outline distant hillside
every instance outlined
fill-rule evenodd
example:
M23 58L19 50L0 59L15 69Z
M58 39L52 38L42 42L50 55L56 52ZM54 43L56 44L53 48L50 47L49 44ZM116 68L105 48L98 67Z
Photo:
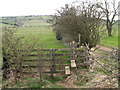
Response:
M23 16L9 17L2 17L2 21L0 23L8 25L19 26L23 26L23 23L21 22L25 21L36 20L47 20L52 16L48 15L31 15L27 16Z

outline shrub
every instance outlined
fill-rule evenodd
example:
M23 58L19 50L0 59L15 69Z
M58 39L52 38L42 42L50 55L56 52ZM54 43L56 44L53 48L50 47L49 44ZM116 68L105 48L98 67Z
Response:
M56 21L55 19L56 23L54 26L54 31L56 32L57 36L61 36L65 38L66 38L66 42L70 42L74 41L78 42L79 40L79 35L80 33L80 37L81 45L87 46L85 45L88 45L90 49L91 48L95 46L96 46L97 43L99 43L100 39L99 29L100 25L102 12L98 11L96 5L97 4L90 4L83 2L82 4L76 7L72 5L71 6L69 5L65 5L65 7L62 7L60 11L59 9L56 16L55 14Z
M14 80L13 78L14 83L17 83L18 73L20 73L22 69L22 61L25 55L26 55L32 51L30 50L34 47L34 43L29 42L34 38L28 39L26 39L25 36L16 34L17 29L15 26L14 28L12 27L10 28L3 28L2 31L3 29L2 38L2 42L3 58L3 77L4 75L3 79L9 79L10 77L10 80L13 76ZM26 52L20 51L22 50L26 50Z

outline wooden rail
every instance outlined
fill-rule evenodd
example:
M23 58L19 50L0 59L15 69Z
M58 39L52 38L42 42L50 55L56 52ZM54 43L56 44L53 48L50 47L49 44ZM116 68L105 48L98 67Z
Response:
M40 78L42 78L42 74L45 73L49 73L51 74L51 78L52 78L54 73L55 73L65 72L65 68L64 70L58 69L58 67L62 67L62 68L66 66L70 66L70 61L72 60L76 60L76 64L78 64L78 62L82 59L83 62L79 63L80 64L76 66L82 66L89 65L89 63L83 63L87 60L86 57L86 51L83 47L82 49L80 48L72 48L74 49L68 48L64 48L60 49L33 49L31 53L28 55L24 56L25 58L22 63L23 73L35 73L33 72L32 71L36 71L33 69L37 69L38 68L37 72L38 71L40 75ZM24 69L28 69L31 70L31 72L26 71L24 71ZM43 68L44 69L46 68L48 69L49 67L49 71L45 71L45 69L43 72ZM25 50L20 50L23 51L25 52Z

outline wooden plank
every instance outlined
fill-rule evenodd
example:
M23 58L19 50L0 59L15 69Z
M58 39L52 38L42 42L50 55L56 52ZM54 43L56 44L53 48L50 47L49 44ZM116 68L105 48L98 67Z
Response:
M58 58L54 60L57 61L63 61L74 60L72 59L76 60L79 58L75 57L71 58L65 57L67 58ZM82 59L82 58L81 57L81 59Z
M21 72L24 74L34 74L39 72Z
M37 73L39 72L23 72L23 74L30 74ZM61 73L66 71L63 70L59 70L61 71L56 71L53 73ZM41 72L44 73L52 73L49 71L44 71L46 72Z
M25 56L30 56L30 57L34 56L38 56L38 54L30 54Z
M57 53L59 54L55 54L55 56L71 56L75 55L80 56L84 56L85 58L85 54L77 53Z
M54 61L57 62L62 62L71 60L75 59L73 60L76 60L80 58L76 57L71 58L67 57L63 58L65 57L61 58L62 57L58 58L54 58ZM41 59L43 58L39 59L24 59L23 62L38 62L39 60L46 61L50 61L50 59L46 58ZM80 59L85 59L85 57L81 58Z
M22 66L22 68L38 68L38 66Z
M40 60L37 59L33 59L35 60L31 59L24 59L23 62L38 62Z
M34 49L31 51L81 51L81 52L85 50L86 49L81 48L83 49L79 48L63 48L59 49ZM27 50L20 50L21 52L25 52Z
M57 73L66 72L64 70L59 70L61 71L56 71L53 73ZM46 72L42 72L45 73L51 73L51 71L44 71Z
M24 68L38 68L37 64L36 66L34 65L30 65L28 66L21 66ZM55 66L57 67L58 66L62 66L60 67L65 66L70 65L68 64L61 64L63 65L59 64L56 63ZM81 63L78 65L83 66L90 65L90 63ZM45 65L42 67L50 67L50 65Z
M51 50L50 55L50 66L51 78L53 78L53 71L54 73L53 68L53 52Z
M77 51L83 51L83 49L79 48L62 48L60 49L34 49L31 51L74 51L72 50Z
M38 68L38 66L36 65L31 65L27 66L22 66L22 68ZM54 65L57 67L61 67L59 66L63 67L67 65L70 65L68 64L60 64L58 63ZM45 65L42 67L50 67L52 65ZM82 64L81 64L79 65L84 65ZM86 64L85 63L85 65L86 65Z
M38 68L37 64L36 66L34 65L30 65L28 66L21 66L24 68ZM45 65L42 67L50 67L50 65Z
M40 54L30 54L26 56L39 56L40 55L41 57L44 56L50 56L50 54L42 54L44 53Z
M78 65L82 66L86 66L91 64L89 63L81 63Z
M51 60L46 58L42 58L40 59L24 59L23 62L38 62L40 60L46 61L50 61Z
M69 56L74 55L83 56L87 56L85 54L77 53L56 53L53 55L58 56ZM32 57L33 56L39 56L40 55L41 57L44 56L50 56L50 54L49 54L30 54L25 56L30 56Z
M29 65L27 66L21 66L24 68L38 68L37 64L36 66L34 65ZM63 65L59 64L55 64L56 68L58 66L64 67L62 66L70 65L68 64L61 64ZM51 65L45 65L42 67L51 67ZM81 63L81 65L82 65L82 64Z

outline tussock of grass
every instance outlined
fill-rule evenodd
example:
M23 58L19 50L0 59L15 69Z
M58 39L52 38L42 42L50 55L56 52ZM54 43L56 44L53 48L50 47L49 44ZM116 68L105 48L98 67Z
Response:
M19 82L15 85L13 85L13 87L18 88L22 87L25 88L23 87L28 88L42 88L42 86L46 87L49 83L50 84L52 83L48 80L45 80L41 83L39 79L39 77L31 78L33 77L27 77L25 78Z
M59 85L55 85L50 88L66 88L66 87Z
M53 84L54 84L59 81L62 81L66 78L64 77L53 77L51 80L50 76L45 76L45 79L52 83Z
M21 82L19 82L13 87L17 87L17 88L21 87L34 88L42 88L42 84L39 82L39 78L35 77L37 78L28 77L24 78Z
M81 86L85 85L85 82L81 82L79 83L75 82L74 84L77 86Z

